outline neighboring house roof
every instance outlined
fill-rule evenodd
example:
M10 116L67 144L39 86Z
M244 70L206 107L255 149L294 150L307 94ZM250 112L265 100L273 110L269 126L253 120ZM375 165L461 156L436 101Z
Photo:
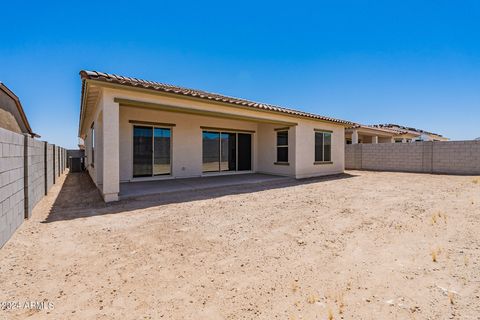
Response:
M39 135L33 132L28 121L22 106L19 99L4 83L0 82L0 91L4 93L14 102L16 111L13 115L19 125L22 132L30 134L33 137L40 137ZM1 105L0 108L2 107Z
M374 126L381 128L388 128L392 129L396 128L408 131L409 132L413 132L421 134L434 135L434 136L443 137L442 135L435 133L434 133L420 129L418 129L411 127L403 126L395 124L379 124Z
M388 134L395 135L400 135L408 133L407 131L395 129L393 128L385 128L369 125L356 124L353 126L346 129L366 129L370 131L376 131Z
M214 93L194 89L190 89L172 85L151 81L100 72L82 70L80 73L82 80L94 80L109 83L117 84L129 87L134 87L141 88L168 93L180 96L185 96L229 104L235 106L251 107L253 109L257 109L270 111L308 118L321 120L346 125L353 125L354 123L347 121L319 115L295 110L269 104L261 103ZM83 106L83 92L82 94L82 108ZM84 90L84 84L81 89Z

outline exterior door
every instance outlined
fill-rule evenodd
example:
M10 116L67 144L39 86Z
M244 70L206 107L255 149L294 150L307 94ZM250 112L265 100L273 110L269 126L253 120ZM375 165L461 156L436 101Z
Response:
M252 154L251 149L252 145L251 140L251 134L238 133L238 171L247 171L252 170Z

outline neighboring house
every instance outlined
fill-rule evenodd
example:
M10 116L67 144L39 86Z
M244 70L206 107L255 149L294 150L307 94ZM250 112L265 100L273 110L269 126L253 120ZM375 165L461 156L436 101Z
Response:
M379 128L386 129L391 129L404 131L412 134L416 134L418 135L415 141L448 141L449 139L439 134L430 132L423 130L410 127L403 126L395 124L380 124L374 126Z
M418 138L420 134L403 130L391 128L384 128L380 127L357 124L353 126L345 129L345 144L370 143L395 143L402 142L404 143L411 142Z
M40 137L32 131L19 99L6 85L0 82L0 127L17 133L30 135L32 137Z
M256 172L302 178L340 173L344 171L344 127L351 127L353 123L332 118L202 91L183 88L165 84L91 71L81 71L82 91L79 131L79 137L85 141L87 170L107 202L118 200L120 183L138 181L234 174Z

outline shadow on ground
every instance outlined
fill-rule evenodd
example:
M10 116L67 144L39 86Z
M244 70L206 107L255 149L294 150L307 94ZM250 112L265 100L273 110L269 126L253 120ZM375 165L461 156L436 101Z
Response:
M68 173L64 183L47 217L42 223L46 223L116 213L170 204L217 198L222 196L252 193L267 190L319 183L328 181L346 179L355 177L357 176L345 173L336 175L321 177L303 179L299 180L293 179L282 179L278 181L272 181L261 183L218 187L200 190L192 190L137 197L133 199L124 200L108 204L104 203L100 193L87 173Z

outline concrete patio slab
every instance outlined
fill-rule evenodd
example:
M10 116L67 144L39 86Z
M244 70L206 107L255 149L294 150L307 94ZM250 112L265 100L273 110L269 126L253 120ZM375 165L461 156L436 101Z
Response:
M254 173L250 174L245 174L227 175L203 177L176 179L149 181L128 182L120 184L120 192L119 196L121 200L143 196L162 194L176 192L202 190L242 185L276 183L295 180L292 178L265 174Z

